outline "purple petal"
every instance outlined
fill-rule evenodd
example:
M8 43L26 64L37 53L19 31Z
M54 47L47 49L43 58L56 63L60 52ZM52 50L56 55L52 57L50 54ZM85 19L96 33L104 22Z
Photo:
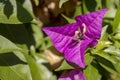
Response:
M68 62L73 63L77 65L82 68L85 68L84 56L85 50L89 44L90 44L92 40L90 39L83 39L85 40L81 40L80 42L74 42L74 41L69 44L69 45L66 49L64 55L65 58Z
M63 52L65 51L68 46L68 45L71 41L72 39L72 35L73 37L74 33L78 28L78 24L72 23L73 24L64 25L64 26L50 27L43 28L43 31L50 37L52 41L54 46L55 46L58 51Z
M85 78L83 72L78 69L75 69L66 74L61 76L58 80L85 80Z
M89 38L98 39L100 38L101 34L102 26L102 22L104 15L108 9L104 9L102 10L98 10L98 11L87 14L86 14L79 16L78 16L75 18L78 23L79 23L81 31L82 29L83 31L82 27L83 29L82 24L85 23L86 25L86 29L87 27L85 35L89 37Z

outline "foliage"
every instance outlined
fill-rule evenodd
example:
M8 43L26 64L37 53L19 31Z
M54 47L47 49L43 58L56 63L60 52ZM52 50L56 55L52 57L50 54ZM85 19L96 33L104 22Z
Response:
M71 23L74 22L74 18L75 16L87 13L101 9L106 8L110 9L109 10L105 16L103 23L103 27L101 39L97 42L99 42L96 47L92 47L86 50L85 59L86 64L86 68L83 71L86 77L86 80L119 80L120 78L120 24L120 1L118 0L64 0L58 0L50 2L49 0L0 0L0 79L3 80L57 80L57 76L58 78L62 73L63 72L70 69L74 68L68 64L63 58L63 56L54 49L51 49L53 46L50 39L43 33L42 28L44 26L62 25L67 23ZM47 50L47 56L45 53ZM54 68L53 67L53 66L58 66Z

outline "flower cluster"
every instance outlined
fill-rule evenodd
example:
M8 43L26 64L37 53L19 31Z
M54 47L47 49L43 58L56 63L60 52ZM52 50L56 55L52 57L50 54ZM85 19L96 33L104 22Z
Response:
M64 54L64 56L67 62L71 64L72 65L76 65L81 68L85 68L84 54L87 47L91 46L95 46L100 38L101 34L102 26L102 22L105 12L106 14L107 9L102 9L104 10L98 10L98 11L87 14L85 14L75 17L76 23L73 23L62 26L52 27L47 28L49 27L47 27L43 28L43 31L50 37L52 41L54 46L55 46L57 50ZM75 68L75 69L71 71L66 75L62 75L58 80L85 80L85 78L82 72L79 68Z

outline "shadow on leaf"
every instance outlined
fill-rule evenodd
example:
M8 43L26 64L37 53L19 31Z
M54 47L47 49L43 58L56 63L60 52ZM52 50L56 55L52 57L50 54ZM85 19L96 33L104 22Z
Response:
M24 62L18 58L15 54L11 53L7 53L5 54L0 54L0 66L12 66L18 64L26 64L28 63Z

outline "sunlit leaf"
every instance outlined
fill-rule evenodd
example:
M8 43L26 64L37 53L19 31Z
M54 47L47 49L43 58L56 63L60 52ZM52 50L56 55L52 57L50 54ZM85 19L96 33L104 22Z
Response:
M101 40L106 40L108 37L107 28L108 30L108 25L107 25L103 27L102 30L101 36Z
M86 75L86 80L101 80L101 76L97 69L93 66L91 65L89 65L84 71L85 77ZM93 75L94 75L94 76L93 77Z
M114 46L110 46L103 51L114 55L120 55L120 50L114 47Z
M37 48L42 44L44 40L43 35L43 33L41 27L36 26L38 25L32 24L31 25L33 33L32 35L34 36L35 42L37 44L35 44Z
M98 51L103 49L111 44L109 41L99 41L96 47L96 51L97 49Z
M90 63L93 61L94 57L89 54L91 53L86 53L85 56L85 61L86 65L92 64Z
M12 42L6 38L0 35L0 53L4 53L16 51L20 51L21 49L18 47Z
M0 23L13 24L17 24L24 23L32 21L33 17L33 13L31 4L29 0L1 0L0 3Z

